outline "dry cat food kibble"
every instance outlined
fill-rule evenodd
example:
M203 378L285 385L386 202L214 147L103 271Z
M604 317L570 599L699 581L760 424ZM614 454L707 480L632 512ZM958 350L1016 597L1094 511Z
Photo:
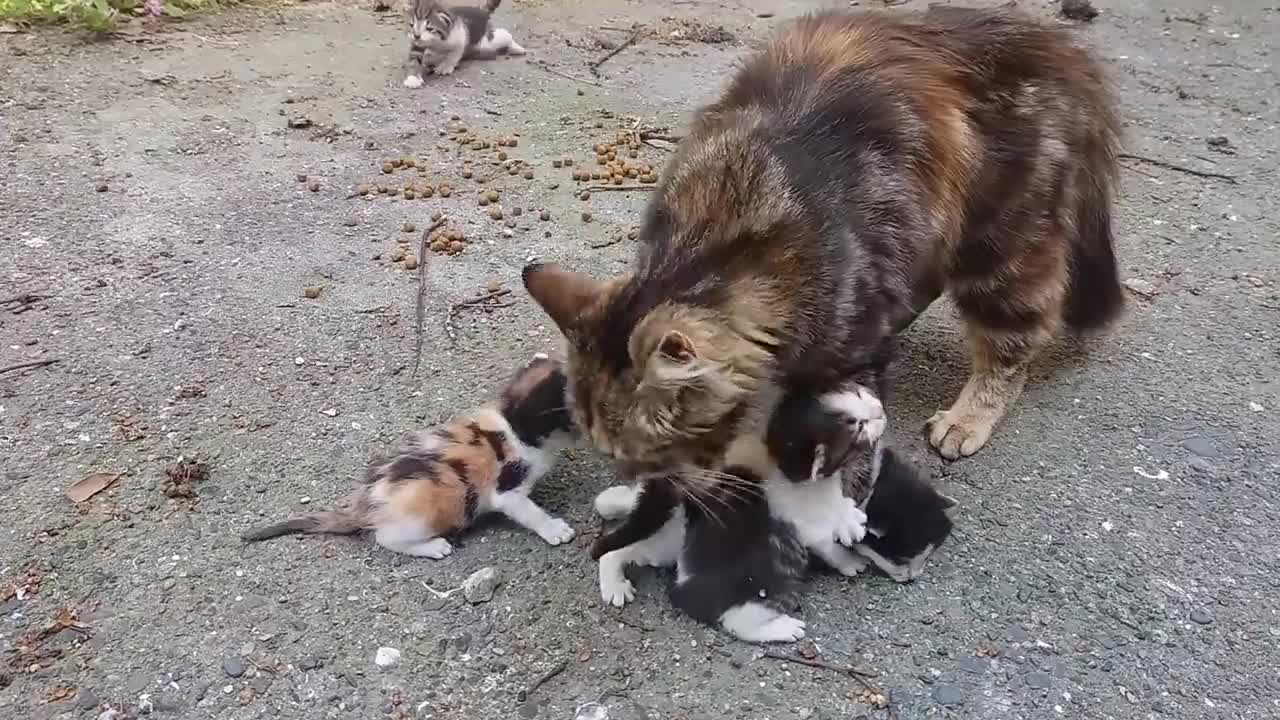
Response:
M404 257L404 266L406 270L413 270L417 268L418 262L417 258L414 254L410 253Z
M406 233L411 233L415 232L416 228L413 223L407 222L402 225L402 231Z
M489 202L497 202L499 198L499 193L494 190L490 190L485 193L485 197L487 198Z
M540 211L539 218L542 221L547 221L551 219L551 213L546 209Z
M501 207L492 207L489 212L490 218L497 220L501 220L503 217L503 213Z
M451 188L447 185L442 185L437 190L438 194L442 197L449 197L452 193Z
M298 183L304 183L308 181L308 176L304 173L299 173L296 177Z
M582 221L588 223L592 221L592 213L585 211L581 215Z
M315 299L319 297L322 290L321 286L307 286L303 288L303 296L308 299Z
M469 168L464 168L461 173L461 176L465 179L469 179L473 177L473 171Z

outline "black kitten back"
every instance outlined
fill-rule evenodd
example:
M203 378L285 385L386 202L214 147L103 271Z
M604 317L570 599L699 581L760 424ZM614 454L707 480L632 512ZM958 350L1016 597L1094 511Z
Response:
M955 501L942 493L912 465L904 461L889 448L884 448L879 474L866 508L868 532L863 543L888 559L905 564L923 553L935 550L951 533L953 525L950 515L956 505Z

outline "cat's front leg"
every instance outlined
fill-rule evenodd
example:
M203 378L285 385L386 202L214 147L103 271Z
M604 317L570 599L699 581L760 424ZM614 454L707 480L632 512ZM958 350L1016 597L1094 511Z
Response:
M461 46L457 48L450 48L445 56L440 62L435 65L433 72L437 75L446 76L452 74L463 57L465 53L465 46Z
M828 542L813 546L809 549L832 569L847 577L853 577L865 570L869 564L868 559L856 553L852 549L840 545L835 542Z
M850 547L863 540L866 534L867 517L865 513L852 498L840 497L838 501L840 505L833 532L833 540L843 546Z
M496 493L493 502L494 509L520 525L534 532L546 542L554 546L569 542L575 535L574 529L563 520L550 515L527 496L519 492Z

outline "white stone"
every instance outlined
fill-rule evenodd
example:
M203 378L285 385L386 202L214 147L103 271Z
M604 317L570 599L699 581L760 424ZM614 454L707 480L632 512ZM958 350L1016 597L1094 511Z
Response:
M401 652L397 649L390 647L384 646L378 648L376 652L374 661L377 666L381 668L388 668L398 664L401 658Z

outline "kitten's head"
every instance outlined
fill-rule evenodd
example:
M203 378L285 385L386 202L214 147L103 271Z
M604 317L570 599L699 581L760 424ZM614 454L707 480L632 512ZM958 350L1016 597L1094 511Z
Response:
M618 460L624 474L641 479L715 466L734 435L735 425L760 383L766 351L739 332L729 314L707 306L659 301L645 293L631 275L603 282L550 264L535 264L525 267L522 278L530 294L558 326L567 341L568 398L572 417L594 446Z
M436 0L409 0L407 7L411 45L416 48L423 49L433 48L444 42L453 26L454 18L448 7Z
M824 407L816 397L808 394L790 394L783 398L772 414L767 425L766 442L769 453L782 475L794 483L808 482L832 475L844 466L857 448L857 433L840 417Z
M500 411L520 440L526 444L541 447L549 442L560 447L572 441L573 425L566 403L566 377L562 363L539 353L512 378L501 392L498 405Z
M958 509L958 501L940 491L914 467L898 458L893 451L886 449L883 454L880 470L866 508L867 520L867 535L863 542L889 562L896 566L896 571L881 567L901 583L919 577L927 560L949 536L953 528L953 519Z

